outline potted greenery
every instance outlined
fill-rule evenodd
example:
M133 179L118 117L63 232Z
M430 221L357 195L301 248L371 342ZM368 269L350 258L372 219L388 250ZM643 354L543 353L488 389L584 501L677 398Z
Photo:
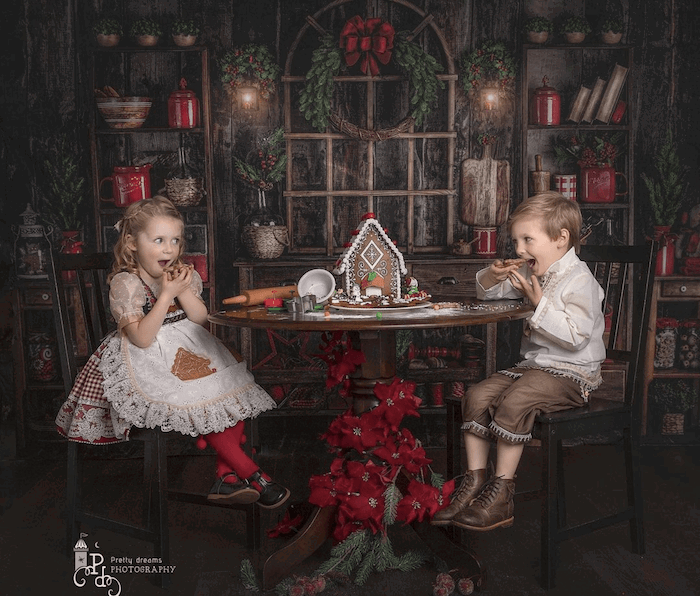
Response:
M158 22L150 18L142 18L135 21L130 28L130 35L135 38L138 44L142 46L153 46L157 44L160 36L162 35L162 28Z
M661 434L683 434L686 413L694 404L696 400L696 394L691 385L683 380L654 380L649 389L651 401L657 411L662 417Z
M172 37L175 44L179 46L190 46L195 44L197 36L200 32L200 28L194 20L188 19L176 19L171 24L170 28Z
M118 20L111 18L101 18L93 26L93 30L96 35L97 41L98 44L105 47L112 47L118 45L123 32L121 24Z
M591 32L591 28L587 20L584 18L576 16L570 16L564 20L558 31L564 35L568 43L580 43L584 40L586 35Z
M654 164L656 172L650 176L643 171L641 175L647 189L649 202L652 209L653 222L655 226L666 226L670 227L675 223L685 199L684 193L685 187L685 172L681 166L679 157L674 147L671 128L667 132L665 143L659 150Z
M532 17L525 22L522 30L526 35L530 43L543 43L547 41L549 34L553 32L554 27L552 21L544 17Z
M622 37L623 25L622 20L619 18L611 16L605 16L598 26L598 32L601 38L601 41L606 44L618 44Z
M62 236L61 247L62 252L80 252L82 244L79 240L80 231L83 227L83 206L86 200L87 182L85 177L80 173L80 159L74 148L70 144L68 137L62 134L57 144L54 152L44 158L43 162L45 177L48 187L43 201L42 210L44 219L53 225L55 229L60 231Z
M654 231L654 238L659 244L660 248L657 258L656 275L672 275L675 261L675 242L677 236L671 233L671 228L676 222L685 201L685 172L680 163L680 160L674 146L670 127L667 132L666 141L657 154L655 162L655 173L647 175L644 171L641 175L646 187L649 203L651 207L652 223Z

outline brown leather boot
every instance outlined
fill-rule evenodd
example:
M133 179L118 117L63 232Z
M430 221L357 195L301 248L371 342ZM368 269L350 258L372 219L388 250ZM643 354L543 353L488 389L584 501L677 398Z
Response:
M514 518L513 514L514 508L513 498L515 493L515 480L508 480L501 477L493 477L486 482L479 494L469 506L455 516L452 521L453 525L460 528L477 531L486 531L501 527L509 527L513 524Z
M460 484L452 493L450 504L443 509L435 513L430 523L436 526L445 526L450 525L454 516L470 504L473 499L477 496L487 479L487 474L486 469L479 469L477 470L470 470L465 473Z

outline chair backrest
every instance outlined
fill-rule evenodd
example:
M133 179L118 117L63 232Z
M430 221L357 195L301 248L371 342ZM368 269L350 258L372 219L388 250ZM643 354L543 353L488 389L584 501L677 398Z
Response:
M587 263L605 292L603 310L609 322L609 332L607 336L607 357L615 362L627 362L627 369L624 398L625 404L631 407L639 413L640 400L634 398L640 393L645 363L645 348L647 340L655 266L656 244L652 242L643 245L625 246L600 246L582 245L579 257Z
M110 319L107 306L108 294L107 274L113 262L113 255L109 253L77 254L63 254L57 251L51 251L49 276L52 292L55 327L65 389L68 394L79 369L97 348L101 340L110 330Z

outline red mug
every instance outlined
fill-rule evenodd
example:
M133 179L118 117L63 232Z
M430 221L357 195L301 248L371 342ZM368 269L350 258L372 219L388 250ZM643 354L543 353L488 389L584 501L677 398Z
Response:
M616 192L616 177L621 176L624 180L627 187L627 180L623 173L615 171L614 167L610 166L602 167L587 167L581 168L581 186L579 190L579 198L581 202L590 203L610 203L614 202L616 197L627 195L627 188L623 192Z
M112 198L105 198L101 197L101 200L114 203L116 207L126 207L130 204L151 197L150 184L150 176L149 172L153 165L149 163L142 166L115 166L112 175L104 178L100 181L100 190L104 182L108 181L112 181Z

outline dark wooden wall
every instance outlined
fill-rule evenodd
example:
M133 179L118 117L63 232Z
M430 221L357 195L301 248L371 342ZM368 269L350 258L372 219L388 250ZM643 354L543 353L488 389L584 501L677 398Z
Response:
M252 2L209 0L27 0L5 3L1 9L5 34L0 41L0 60L3 84L0 88L0 177L0 255L4 284L11 266L12 234L10 228L28 202L38 208L47 187L40 160L47 151L50 155L58 133L67 132L87 164L87 115L93 104L87 76L87 49L94 43L91 26L98 14L116 15L127 26L134 17L151 16L166 22L176 16L194 17L205 25L201 41L211 48L213 132L217 235L217 268L220 296L229 295L237 288L227 268L240 251L238 239L241 221L249 207L249 194L234 177L231 155L248 152L251 141L282 123L280 93L253 115L239 113L220 84L217 59L230 48L250 42L267 44L283 66L290 44L307 17L327 4L326 0L259 0ZM700 203L698 192L698 82L700 5L694 0L670 0L666 2L585 0L415 0L416 5L435 16L457 61L462 52L487 39L503 40L519 59L522 21L533 13L554 16L568 10L595 18L609 5L623 14L627 28L625 41L635 45L635 71L636 91L632 109L637 121L635 141L638 230L640 237L645 229L643 186L639 175L650 168L654 152L662 142L669 125L673 129L684 163L689 169L688 205ZM463 91L458 90L456 115L457 143L455 163L481 155L474 139L486 126L474 118ZM519 117L515 113L506 118L496 156L510 160L514 175L513 189L520 188ZM378 14L373 0L360 12ZM85 230L93 230L88 213Z

